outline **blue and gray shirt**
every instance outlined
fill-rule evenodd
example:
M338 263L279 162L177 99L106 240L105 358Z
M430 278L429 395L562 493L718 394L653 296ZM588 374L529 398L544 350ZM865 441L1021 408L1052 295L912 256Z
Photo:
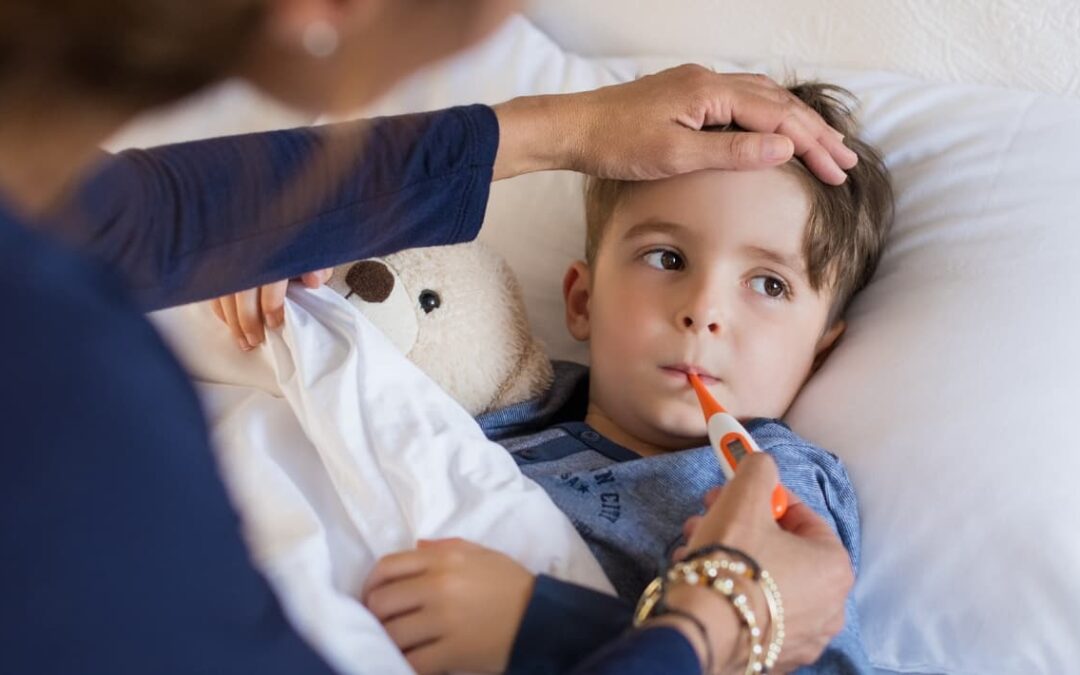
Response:
M629 626L631 608L646 586L664 567L675 547L681 544L681 528L688 517L702 513L704 493L725 481L718 460L709 445L645 458L609 440L583 422L588 398L588 370L576 364L557 362L553 387L539 398L483 415L479 420L486 433L509 450L525 474L540 484L574 523L617 590L622 602L546 577L540 578L516 641L510 669L516 672L560 672ZM754 419L745 425L761 448L775 458L783 484L830 523L847 549L856 572L859 560L859 525L855 493L840 459L800 438L780 420ZM872 670L860 640L853 598L848 599L845 627L814 666L800 672L829 673L860 673Z

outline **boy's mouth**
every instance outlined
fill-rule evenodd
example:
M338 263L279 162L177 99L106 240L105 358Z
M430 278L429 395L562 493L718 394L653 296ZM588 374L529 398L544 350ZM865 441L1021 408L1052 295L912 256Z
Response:
M696 374L702 381L706 385L711 385L720 382L719 378L703 368L693 364L678 363L669 365L661 366L661 370L674 377L682 377L689 387L689 383L685 377L690 374Z

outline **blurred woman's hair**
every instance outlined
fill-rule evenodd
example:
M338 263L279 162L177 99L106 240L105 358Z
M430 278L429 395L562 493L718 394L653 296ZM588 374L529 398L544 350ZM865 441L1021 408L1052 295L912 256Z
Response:
M0 0L0 87L29 78L71 88L77 94L101 97L118 103L142 106L153 105L186 95L228 74L244 55L265 14L268 0Z

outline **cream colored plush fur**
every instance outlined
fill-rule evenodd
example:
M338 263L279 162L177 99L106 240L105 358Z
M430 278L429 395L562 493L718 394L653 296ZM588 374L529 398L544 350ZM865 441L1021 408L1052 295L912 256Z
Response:
M406 250L389 256L343 265L335 269L329 285L356 306L409 358L473 415L531 398L545 391L552 381L552 368L547 355L530 331L519 284L504 259L477 242L459 245Z

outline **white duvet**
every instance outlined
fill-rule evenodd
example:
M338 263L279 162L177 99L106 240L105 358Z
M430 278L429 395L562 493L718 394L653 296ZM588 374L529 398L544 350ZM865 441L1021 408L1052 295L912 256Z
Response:
M507 553L531 569L610 591L604 574L572 526L541 489L522 475L504 449L488 441L472 418L394 348L358 311L329 289L313 291L295 287L288 292L285 327L254 353L243 354L205 304L162 311L153 317L194 376L209 417L223 475L239 512L255 564L270 580L295 625L337 670L347 673L409 673L409 667L374 618L355 599L366 575L381 555L412 547L419 538L465 537Z

